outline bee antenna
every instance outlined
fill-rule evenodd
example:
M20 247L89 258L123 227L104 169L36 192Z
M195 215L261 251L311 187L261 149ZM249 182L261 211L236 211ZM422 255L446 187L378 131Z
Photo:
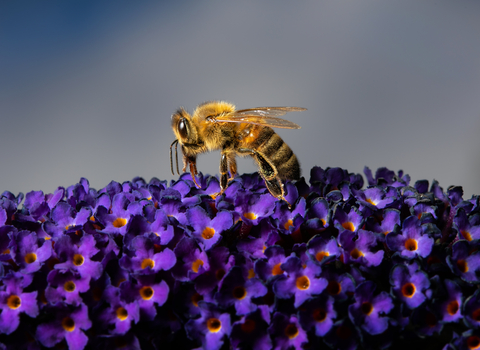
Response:
M176 166L177 174L180 175L179 169L178 166L178 150L177 152L178 141L175 145L175 149L176 161Z
M174 140L170 146L170 163L172 175L176 175L174 173L173 167L172 150L172 146L177 143L178 143L178 139ZM178 170L178 157L177 159L177 172Z

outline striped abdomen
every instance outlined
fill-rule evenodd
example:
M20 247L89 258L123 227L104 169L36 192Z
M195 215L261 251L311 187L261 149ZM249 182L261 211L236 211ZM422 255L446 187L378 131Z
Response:
M241 124L240 130L237 134L240 148L250 148L262 153L276 167L279 177L283 179L298 180L300 177L300 166L297 158L290 148L272 128L263 126L248 124Z

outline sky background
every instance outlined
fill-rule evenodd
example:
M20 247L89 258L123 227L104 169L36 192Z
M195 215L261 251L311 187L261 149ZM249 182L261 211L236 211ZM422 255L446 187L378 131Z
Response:
M298 156L307 182L311 167L340 167L361 174L365 165L374 170L383 166L409 174L414 182L421 179L438 180L444 189L452 185L463 185L466 199L480 191L480 1L445 1L427 2L415 0L389 1L207 1L80 1L19 1L0 1L0 193L8 189L15 194L38 189L50 194L59 186L68 187L86 176L92 187L100 189L113 180L123 182L137 176L167 180L179 178L170 174L169 145L174 140L169 117L181 105L191 112L197 104L209 100L228 100L240 109L261 106L299 106L308 108L307 112L287 114L287 118L302 126L301 130L281 130L277 131ZM218 174L220 154L215 152L198 158L198 169L204 173ZM247 158L238 161L240 172L254 172L256 168L252 160Z

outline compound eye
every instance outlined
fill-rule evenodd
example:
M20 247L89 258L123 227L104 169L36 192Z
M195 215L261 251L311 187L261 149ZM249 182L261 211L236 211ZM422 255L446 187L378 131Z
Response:
M181 118L178 125L178 131L181 137L183 138L187 138L187 131L186 122L184 118Z

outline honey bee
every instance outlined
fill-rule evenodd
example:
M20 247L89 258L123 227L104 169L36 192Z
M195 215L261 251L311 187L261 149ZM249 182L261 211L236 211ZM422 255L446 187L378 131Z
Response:
M251 156L258 166L259 172L272 196L285 201L285 193L282 181L288 179L297 181L300 177L300 166L297 158L290 148L272 128L300 129L299 125L278 117L290 112L304 111L306 108L294 107L261 107L248 109L236 110L233 104L223 101L211 101L198 105L192 116L182 108L178 109L171 117L172 126L176 139L170 146L170 162L172 174L174 175L172 153L172 148L175 144L176 162L176 170L179 175L177 145L180 144L183 155L183 171L185 172L188 166L195 185L200 188L195 178L197 174L196 159L198 154L216 150L221 150L220 171L220 179L221 195L235 176L237 172L236 156Z

